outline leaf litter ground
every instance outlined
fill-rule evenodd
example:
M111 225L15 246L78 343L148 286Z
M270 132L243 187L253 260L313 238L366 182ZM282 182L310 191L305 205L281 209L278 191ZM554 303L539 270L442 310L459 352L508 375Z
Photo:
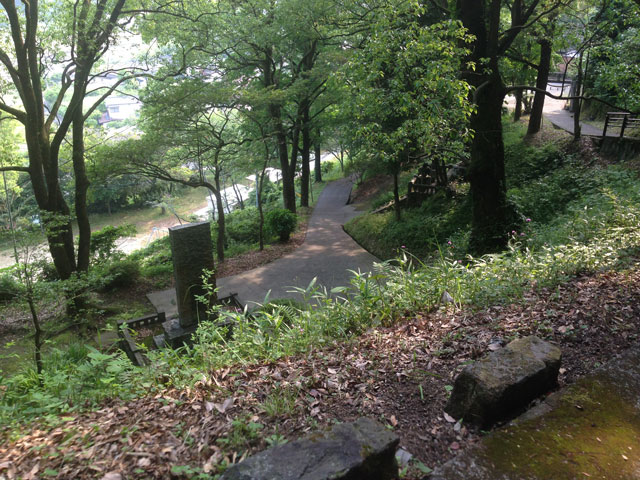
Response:
M197 473L215 473L225 464L233 463L282 439L292 439L314 430L362 416L374 418L391 428L401 437L401 447L413 454L415 460L405 478L420 478L427 467L436 467L475 442L481 437L442 412L456 374L465 363L514 338L534 334L558 344L564 353L559 385L569 384L637 341L640 313L640 273L636 267L628 271L578 277L553 290L531 291L521 302L478 310L445 308L406 317L392 328L371 330L355 340L266 364L234 367L208 373L190 389L171 389L124 404L113 402L96 411L75 415L56 428L34 427L15 440L5 432L0 452L0 478L97 478L107 480L131 478L188 478Z

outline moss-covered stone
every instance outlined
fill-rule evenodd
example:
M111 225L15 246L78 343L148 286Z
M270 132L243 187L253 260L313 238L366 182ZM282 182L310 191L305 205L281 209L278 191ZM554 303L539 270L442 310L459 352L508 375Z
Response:
M561 480L594 478L613 480L625 480L640 479L640 347L558 394L552 396L538 408L513 424L488 436L476 447L443 466L432 476L432 480L505 480L546 479Z
M486 428L499 420L506 418L524 407L534 399L547 392L556 385L561 359L561 352L559 348L533 336L514 340L504 348L490 354L479 361L465 367L456 379L451 397L445 409L454 418L463 418L467 422Z

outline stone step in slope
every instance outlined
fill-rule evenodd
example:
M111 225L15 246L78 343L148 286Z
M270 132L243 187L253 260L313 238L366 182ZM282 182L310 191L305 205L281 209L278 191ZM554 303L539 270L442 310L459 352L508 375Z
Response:
M327 433L316 433L299 440L270 448L251 457L229 468L223 475L221 480L365 480L391 480L397 478L398 468L395 455L399 440L397 436L378 423L368 418L360 418L355 422L336 425Z
M559 348L534 336L513 340L505 347L489 354L485 358L466 366L456 379L453 391L445 410L451 416L482 428L488 428L498 421L506 419L518 413L532 401L555 387L561 360L561 352Z
M487 436L479 444L464 452L435 471L429 480L561 480L586 479L629 480L640 479L640 344L567 388L550 396L541 404L523 415L510 425Z

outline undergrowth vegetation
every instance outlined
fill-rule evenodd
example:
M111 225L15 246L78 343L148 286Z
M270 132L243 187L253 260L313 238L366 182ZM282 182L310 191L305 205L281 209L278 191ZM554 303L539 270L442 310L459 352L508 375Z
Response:
M436 309L445 291L451 295L456 305L472 305L478 308L491 304L518 301L531 288L552 288L579 273L625 268L634 263L640 251L640 192L637 173L622 166L585 165L582 160L553 146L538 147L525 144L518 140L507 144L510 197L522 213L522 228L510 232L509 248L502 253L475 258L465 254L469 210L463 186L455 197L437 196L420 208L406 213L401 224L383 214L352 224L352 230L360 228L370 237L381 236L388 228L394 240L380 240L380 246L399 252L397 259L379 264L371 274L355 272L350 285L328 291L312 282L306 289L297 289L300 302L266 302L265 306L253 312L214 309L214 313L228 322L202 322L193 345L178 350L148 351L150 365L142 368L133 367L121 353L104 353L85 347L74 347L65 352L57 351L46 361L42 388L31 369L8 378L0 377L0 425L41 416L52 420L54 414L92 407L107 398L125 399L157 389L187 385L201 378L203 372L229 365L243 365L280 358L349 339L373 327L390 325L408 313ZM142 270L154 268L157 252L146 256L148 264L142 263ZM409 235L408 231L419 227L423 230ZM519 138L518 132L506 138Z

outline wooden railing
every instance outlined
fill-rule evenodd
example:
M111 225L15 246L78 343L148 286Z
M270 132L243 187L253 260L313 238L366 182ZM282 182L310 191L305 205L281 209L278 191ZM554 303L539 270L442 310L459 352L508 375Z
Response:
M607 131L612 128L619 128L620 130L618 137L623 138L626 130L640 128L640 118L633 117L631 113L625 112L608 112L606 115L605 123L602 136L607 137Z

